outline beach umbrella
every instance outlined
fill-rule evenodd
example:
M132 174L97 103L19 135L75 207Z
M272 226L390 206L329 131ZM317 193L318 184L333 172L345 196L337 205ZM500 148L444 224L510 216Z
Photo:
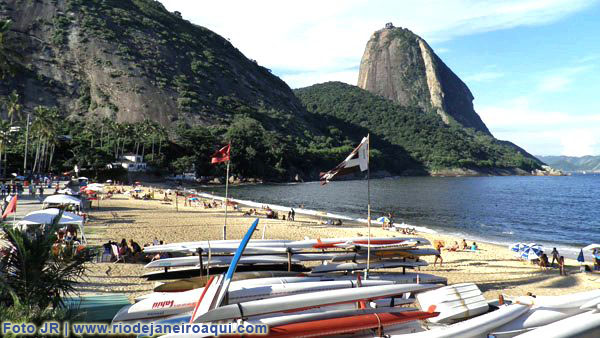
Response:
M577 258L577 261L581 263L584 263L585 261L583 251L583 249L581 249L579 254Z
M523 243L516 243L509 246L509 250L513 251L517 253L521 252L522 251L526 248L527 248L527 245Z
M541 258L539 256L540 251L538 250L537 252L535 249L531 248L527 248L520 254L520 258L526 260L533 260Z
M383 223L391 223L390 219L387 217L384 216L382 217L377 218L377 221Z

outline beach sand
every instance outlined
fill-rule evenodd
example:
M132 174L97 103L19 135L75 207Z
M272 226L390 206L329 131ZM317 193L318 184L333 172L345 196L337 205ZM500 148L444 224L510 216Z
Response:
M162 194L157 193L154 200L134 200L125 195L118 194L109 199L94 203L85 230L91 244L99 245L110 240L119 242L123 238L132 239L141 245L151 242L156 238L167 243L221 239L224 220L224 209L183 206L183 197L179 197L178 212L174 203L161 202ZM542 271L539 267L516 259L508 248L488 243L478 242L479 251L451 252L442 249L443 266L433 267L434 257L423 257L431 265L420 268L421 272L447 277L449 284L472 282L476 283L488 299L497 298L500 293L515 296L524 295L530 292L536 295L557 295L599 288L598 275L579 273L579 263L573 260L566 260L568 276L560 276L557 267ZM148 271L142 263L95 263L90 265L88 276L78 288L84 293L126 293L131 299L151 291L156 283L139 277ZM296 214L296 221L275 220L260 216L260 222L253 238L260 238L266 225L266 239L278 239L301 240L306 237L313 238L346 237L366 236L368 232L366 225L358 224L346 224L339 226L321 225L318 218L312 218ZM228 239L240 239L254 219L230 208L227 221ZM463 239L446 235L417 233L418 237L424 237L432 241L443 240L448 248L456 241L460 243ZM384 230L379 226L372 226L371 233L374 237L406 236L400 233ZM401 272L401 269L386 269L385 271ZM469 245L474 241L466 238Z

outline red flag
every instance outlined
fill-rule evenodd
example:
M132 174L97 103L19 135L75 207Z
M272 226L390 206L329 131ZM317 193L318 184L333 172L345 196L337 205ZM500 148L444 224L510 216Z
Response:
M211 164L215 164L228 161L230 160L230 152L231 144L228 144L217 151L213 154L211 160Z
M9 215L15 212L16 212L17 202L17 195L14 195L7 206L2 216L2 219L4 219Z

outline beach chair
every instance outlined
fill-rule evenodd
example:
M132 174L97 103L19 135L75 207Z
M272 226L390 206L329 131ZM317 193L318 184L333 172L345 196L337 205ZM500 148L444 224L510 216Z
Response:
M117 246L116 244L112 244L111 247L113 256L115 257L115 261L112 263L117 263L120 261L125 262L123 257L119 255L119 251Z

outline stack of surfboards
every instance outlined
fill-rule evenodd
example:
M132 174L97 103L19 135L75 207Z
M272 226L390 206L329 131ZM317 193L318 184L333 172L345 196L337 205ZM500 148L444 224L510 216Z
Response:
M366 261L368 257L367 248L371 249L371 261L370 268L415 268L428 265L425 261L419 260L421 256L436 255L439 251L429 248L419 248L419 246L430 245L429 241L423 238L407 237L391 237L371 238L370 243L364 236L355 238L335 238L297 241L281 240L251 240L245 250L245 256L239 260L240 270L250 271L283 270L301 272L310 270L300 265L305 262L323 262L309 269L315 273L326 273L340 271L364 270L367 266ZM161 268L166 270L147 273L142 276L152 280L197 276L200 269L209 270L219 273L227 269L233 257L230 253L234 253L240 241L230 240L228 241L209 241L178 243L143 248L146 253L168 252L173 253L199 253L199 256L187 256L154 260L144 267L149 268ZM167 270L171 268L180 268L173 270Z

